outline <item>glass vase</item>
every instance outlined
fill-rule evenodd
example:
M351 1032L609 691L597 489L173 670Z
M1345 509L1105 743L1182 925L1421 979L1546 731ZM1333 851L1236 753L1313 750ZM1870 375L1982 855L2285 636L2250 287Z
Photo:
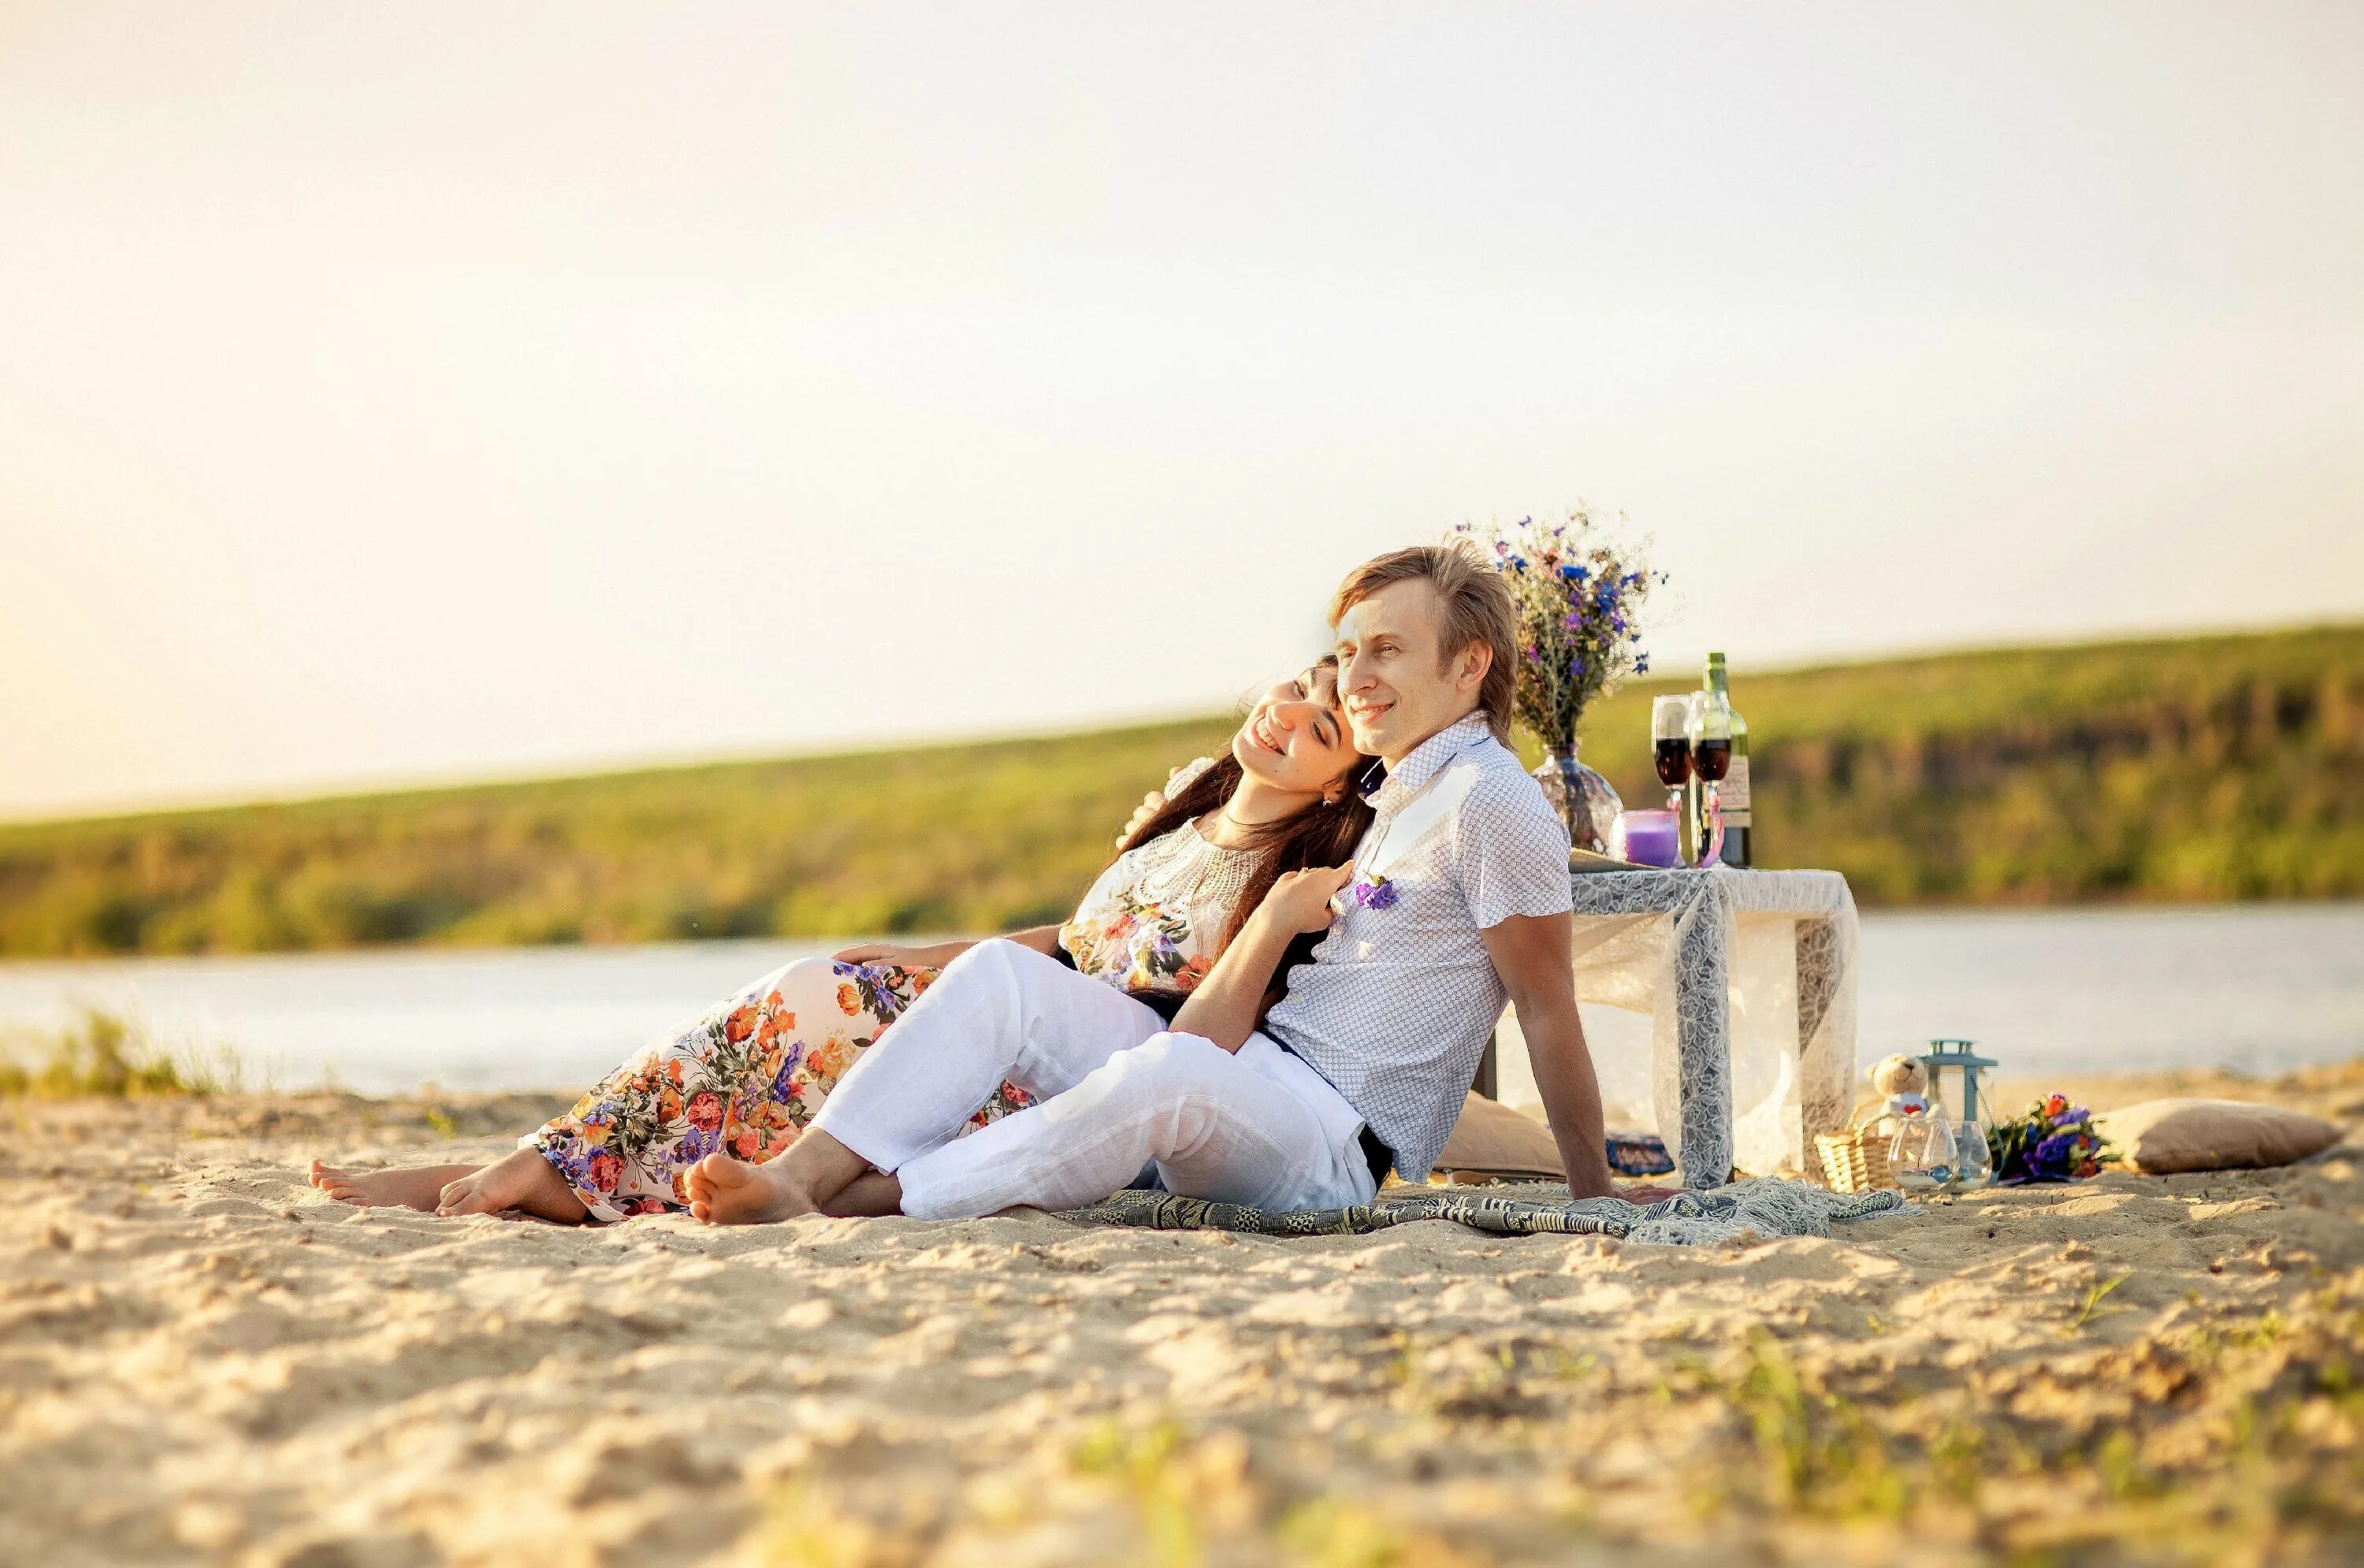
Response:
M1945 1188L1957 1181L1957 1153L1952 1129L1940 1110L1903 1117L1890 1150L1890 1173L1900 1188L1909 1193L1926 1193Z
M1577 744L1551 748L1533 774L1554 809L1560 813L1567 828L1572 848L1601 854L1609 853L1609 832L1622 809L1622 800L1608 780L1578 760Z

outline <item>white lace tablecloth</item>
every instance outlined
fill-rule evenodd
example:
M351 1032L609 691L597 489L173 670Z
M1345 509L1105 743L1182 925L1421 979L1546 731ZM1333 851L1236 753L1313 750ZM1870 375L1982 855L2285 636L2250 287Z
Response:
M1575 874L1575 973L1578 1002L1630 1009L1652 1017L1651 1095L1659 1133L1679 1162L1686 1186L1720 1187L1734 1166L1754 1174L1810 1170L1813 1134L1843 1129L1856 1070L1857 917L1845 879L1834 872L1741 870L1642 871Z

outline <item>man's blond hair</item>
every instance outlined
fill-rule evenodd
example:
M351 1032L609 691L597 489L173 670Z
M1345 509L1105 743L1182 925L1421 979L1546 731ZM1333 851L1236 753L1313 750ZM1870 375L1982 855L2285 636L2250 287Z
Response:
M1508 742L1517 670L1516 614L1511 594L1497 568L1466 539L1455 539L1443 544L1408 547L1369 560L1349 573L1331 600L1328 615L1333 628L1354 606L1395 584L1414 581L1427 583L1439 597L1440 654L1445 665L1474 643L1487 646L1492 660L1480 687L1479 706L1497 740Z

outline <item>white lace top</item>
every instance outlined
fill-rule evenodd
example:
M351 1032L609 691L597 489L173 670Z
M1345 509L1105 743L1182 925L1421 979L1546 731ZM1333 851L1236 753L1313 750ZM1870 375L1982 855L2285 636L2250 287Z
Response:
M1100 875L1060 931L1060 940L1081 973L1123 990L1187 994L1210 972L1218 955L1218 945L1246 890L1257 860L1255 851L1219 847L1206 839L1193 823L1186 823L1124 853ZM1178 770L1165 786L1168 795L1180 791L1212 763L1202 757Z

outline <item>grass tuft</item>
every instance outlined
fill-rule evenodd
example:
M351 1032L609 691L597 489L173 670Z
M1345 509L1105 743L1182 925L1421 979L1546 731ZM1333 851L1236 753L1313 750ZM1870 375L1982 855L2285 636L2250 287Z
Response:
M236 1057L224 1048L210 1065L189 1051L174 1052L159 1046L142 1028L104 1008L84 1007L78 1022L49 1035L22 1032L0 1040L0 1096L46 1098L103 1097L113 1098L217 1094L237 1088Z
M1483 1555L1450 1542L1433 1531L1409 1527L1359 1501L1326 1496L1294 1507L1280 1518L1274 1532L1293 1568L1477 1568L1488 1560Z
M2080 1329L2097 1318L2110 1315L2125 1310L2122 1306L2102 1306L2103 1300L2130 1278L2132 1274L2120 1274L2100 1282L2089 1287L2080 1307L2070 1320L2069 1327L2072 1330Z
M1890 1461L1885 1440L1865 1413L1838 1395L1809 1387L1790 1357L1769 1332L1758 1328L1748 1338L1745 1366L1738 1377L1723 1383L1721 1392L1749 1424L1759 1461L1761 1485L1767 1501L1779 1508L1842 1518L1867 1516L1893 1518L1903 1512L1907 1499L1903 1480Z
M1161 1568L1193 1568L1202 1561L1202 1547L1194 1512L1187 1434L1169 1419L1130 1428L1110 1420L1092 1429L1075 1446L1069 1457L1076 1471L1112 1481L1131 1496L1140 1513L1153 1560Z

